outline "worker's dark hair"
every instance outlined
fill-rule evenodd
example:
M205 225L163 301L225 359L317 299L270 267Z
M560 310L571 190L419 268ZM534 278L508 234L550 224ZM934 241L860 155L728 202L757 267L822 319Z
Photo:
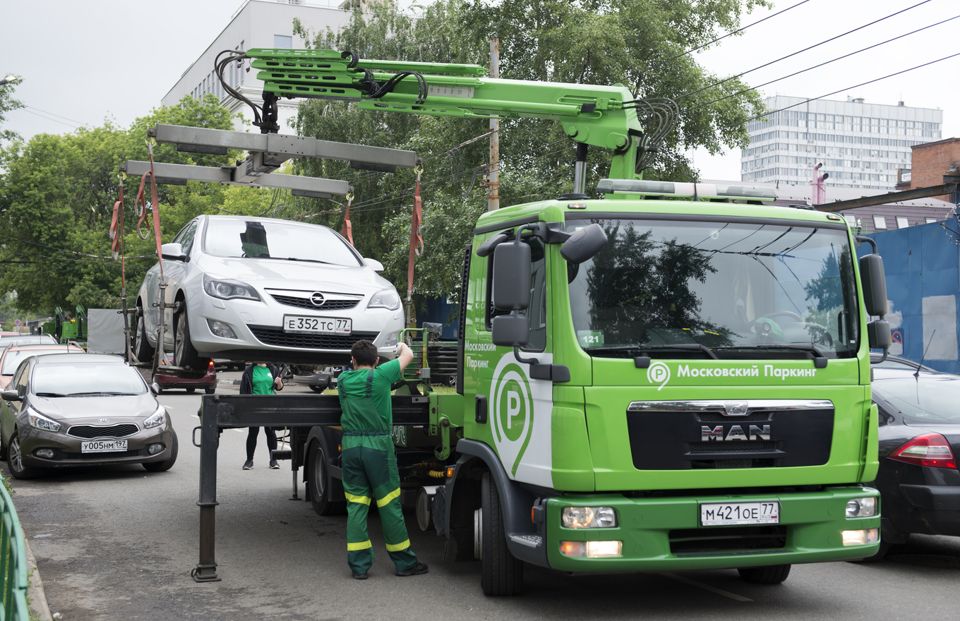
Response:
M378 351L375 345L371 342L367 340L359 340L352 345L351 352L351 356L355 359L357 364L364 366L371 366L376 363L378 356Z

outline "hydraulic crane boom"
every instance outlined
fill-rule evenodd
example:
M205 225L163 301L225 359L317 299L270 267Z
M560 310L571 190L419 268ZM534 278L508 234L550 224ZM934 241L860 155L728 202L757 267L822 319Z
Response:
M270 109L280 97L302 97L355 101L364 109L427 115L484 118L534 118L555 120L561 123L567 135L581 145L589 145L613 151L613 158L609 178L635 179L639 143L643 130L632 93L623 87L486 78L486 70L479 65L392 61L361 59L350 53L331 50L252 49L245 52L264 84L264 132L277 131L271 125ZM573 190L581 193L586 148L577 149L580 186Z

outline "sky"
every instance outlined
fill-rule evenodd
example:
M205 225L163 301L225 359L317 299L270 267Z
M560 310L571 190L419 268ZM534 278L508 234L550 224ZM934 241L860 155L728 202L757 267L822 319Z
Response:
M162 97L240 8L242 0L4 0L0 5L0 75L15 74L24 77L15 94L28 108L9 113L5 126L28 138L38 133L64 133L82 126L97 126L107 119L123 127L159 104ZM813 97L840 90L829 98L863 97L869 102L939 108L944 111L943 137L960 136L960 57L853 90L853 85L960 51L960 18L942 25L760 89L762 94ZM807 0L798 6L694 54L697 61L721 77L734 75L915 4L922 0ZM921 5L892 18L743 76L747 84L755 85L960 14L958 0L929 0ZM714 156L700 150L689 152L704 179L739 179L739 150L732 149ZM802 0L774 0L772 9L758 9L743 19L744 26Z

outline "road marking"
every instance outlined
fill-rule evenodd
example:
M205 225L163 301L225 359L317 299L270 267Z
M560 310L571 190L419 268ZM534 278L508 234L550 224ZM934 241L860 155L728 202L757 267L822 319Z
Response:
M672 573L661 573L660 575L667 577L676 581L700 588L707 591L727 598L739 602L755 602L750 598L706 584L688 577Z

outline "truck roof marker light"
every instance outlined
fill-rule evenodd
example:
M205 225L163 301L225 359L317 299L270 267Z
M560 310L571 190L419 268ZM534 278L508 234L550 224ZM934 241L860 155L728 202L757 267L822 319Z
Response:
M624 194L635 195L646 198L685 199L717 201L773 202L776 198L775 188L762 185L738 184L694 183L657 181L630 179L601 179L597 186L597 191L602 194Z
M951 447L943 435L936 433L927 433L913 438L892 452L888 457L893 460L925 467L938 468L957 469L957 463Z

